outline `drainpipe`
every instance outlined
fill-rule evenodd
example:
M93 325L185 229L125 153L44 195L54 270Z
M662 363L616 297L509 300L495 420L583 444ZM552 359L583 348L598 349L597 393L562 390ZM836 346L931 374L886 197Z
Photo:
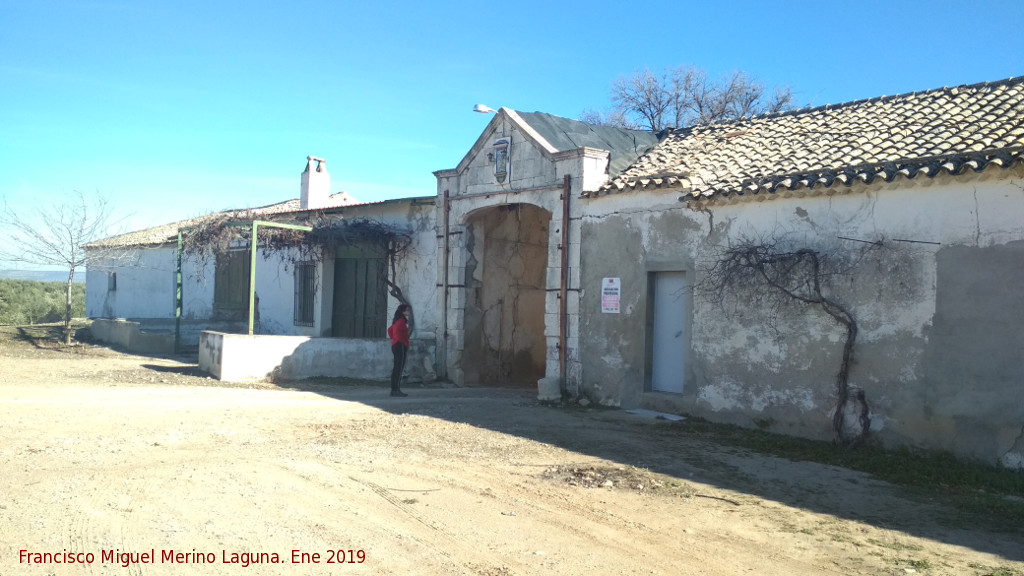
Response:
M442 336L438 366L439 377L443 379L447 379L447 361L448 313L449 255L450 251L449 244L449 190L445 190L443 194L442 212L443 234L442 291L443 289L442 324Z
M566 174L563 181L562 200L561 259L560 265L561 271L559 298L559 361L560 389L564 397L568 390L568 382L566 373L567 359L567 298L569 238L568 234L569 224L569 211L571 176Z
M176 354L181 352L181 319L183 310L182 271L182 262L183 240L181 228L177 234L177 257L175 295L175 336L174 351Z
M248 315L248 335L254 335L255 288L256 268L258 246L258 222L253 221L251 227L250 256L249 300Z

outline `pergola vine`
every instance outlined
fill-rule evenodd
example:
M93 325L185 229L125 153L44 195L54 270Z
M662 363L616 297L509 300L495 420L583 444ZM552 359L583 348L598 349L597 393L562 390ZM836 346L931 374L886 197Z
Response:
M411 233L386 223L366 218L331 218L322 214L315 218L287 221L283 219L260 220L268 216L251 210L220 214L206 218L192 226L178 230L178 301L176 315L180 334L181 302L181 259L186 256L197 263L197 273L201 274L203 267L198 265L216 261L217 256L239 245L249 245L254 265L257 252L262 252L264 259L276 257L293 267L299 262L322 261L325 255L333 254L339 247L348 245L366 248L386 254L389 275L384 278L389 294L404 304L408 303L401 289L396 283L396 266L411 247ZM249 334L253 334L255 265L250 268Z
M280 253L285 260L297 261L322 259L324 255L332 253L342 246L350 245L375 248L386 255L389 273L384 279L390 295L403 304L409 304L401 289L396 283L397 274L396 269L397 263L405 257L412 244L410 231L399 229L386 223L370 219L332 220L321 219L308 234L303 235L294 231L279 231L269 236L264 249L267 256L276 252ZM288 253L295 254L295 258L289 258Z

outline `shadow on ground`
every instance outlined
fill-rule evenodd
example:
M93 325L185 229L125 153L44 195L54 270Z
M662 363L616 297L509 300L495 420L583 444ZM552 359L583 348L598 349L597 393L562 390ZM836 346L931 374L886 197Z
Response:
M207 378L209 374L200 369L197 365L192 365L170 366L151 364L143 364L142 367L154 371L167 374L175 374L183 376L188 376L200 378Z
M793 461L707 441L669 421L634 415L622 410L540 403L534 390L483 388L410 387L406 398L390 398L388 384L355 380L306 381L277 383L280 388L314 393L331 398L368 405L393 414L412 414L458 422L551 445L589 456L731 491L748 494L791 506L1001 556L1012 561L1024 561L1024 526L1016 533L992 533L972 525L940 501L929 500L861 472L810 462ZM177 368L148 364L145 368L189 376L206 376L194 365Z
M622 410L539 403L535 391L485 388L410 388L408 398L391 398L385 385L353 387L301 382L281 385L342 400L358 402L395 414L414 414L459 422L552 445L578 453L732 491L749 494L796 507L999 555L1013 561L1024 561L1024 526L1017 533L988 533L940 502L921 497L864 473L818 463L794 461L709 442L671 422L635 415Z
M41 349L61 351L63 347L64 331L63 325L34 325L30 326L21 326L16 328L15 338L19 341L30 344L36 348Z

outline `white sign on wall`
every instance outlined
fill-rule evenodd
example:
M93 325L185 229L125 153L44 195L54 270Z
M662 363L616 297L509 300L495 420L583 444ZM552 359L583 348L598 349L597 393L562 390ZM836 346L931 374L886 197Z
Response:
M602 313L620 313L621 283L620 278L603 278L601 295L602 301Z

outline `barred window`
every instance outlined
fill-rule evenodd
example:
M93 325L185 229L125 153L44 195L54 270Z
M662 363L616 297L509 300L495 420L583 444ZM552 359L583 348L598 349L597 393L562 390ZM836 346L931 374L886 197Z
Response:
M316 270L315 264L311 262L304 262L295 264L294 318L294 324L301 326L314 326L314 309Z

